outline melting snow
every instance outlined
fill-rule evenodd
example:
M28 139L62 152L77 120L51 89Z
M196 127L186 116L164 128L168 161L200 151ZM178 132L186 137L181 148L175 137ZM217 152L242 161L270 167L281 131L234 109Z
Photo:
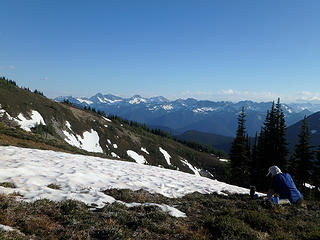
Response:
M32 110L30 117L32 119L26 119L22 113L19 114L15 120L16 120L22 129L26 131L31 132L31 128L35 127L37 125L41 124L46 125L40 113L34 110Z
M127 150L127 152L128 156L132 158L139 164L143 164L147 163L147 162L143 155L139 155L139 154L131 150Z
M111 120L105 117L103 117L103 119L109 122L113 122Z
M11 117L9 113L8 113L3 109L2 108L1 103L0 106L0 117L2 117L6 115L9 120L16 120L12 117Z
M315 186L308 183L305 183L304 186L310 189L314 189L315 187Z
M72 131L71 126L71 125L67 120L66 123L66 127L71 131Z
M149 155L149 153L146 149L146 148L141 147L141 151L142 151Z
M103 153L103 151L99 143L99 136L97 132L92 129L90 130L92 131L86 131L83 133L83 137L79 135L74 135L70 133L67 131L63 131L64 135L66 136L65 141L69 144L77 147L90 152L96 152Z
M0 230L1 230L9 232L10 231L14 231L14 229L12 227L0 224Z
M31 201L44 198L57 201L68 199L73 199L82 201L88 204L96 204L100 207L103 207L105 203L111 203L116 200L112 197L104 194L100 191L111 188L136 190L143 189L152 193L158 193L170 198L180 197L196 191L205 194L215 192L219 194L225 194L224 192L248 194L249 190L207 178L174 170L164 169L158 167L138 164L130 162L106 159L96 157L63 153L51 151L20 148L9 146L0 146L1 157L0 166L0 182L11 182L15 184L16 188L8 188L0 187L0 191L7 194L17 192L23 195L24 200ZM50 184L56 184L60 186L60 191L46 187Z
M112 152L111 151L111 156L116 158L120 158L116 153Z
M160 152L164 155L165 160L166 160L168 165L171 165L170 158L171 160L171 157L166 150L165 150L160 147L159 148Z
M225 162L229 162L229 160L227 159L219 159L219 161Z
M161 204L151 203L126 203L124 204L128 207L146 206L156 206L160 207L162 211L166 212L170 215L174 217L187 217L186 214L173 207L169 206L165 204L159 205Z
M200 176L199 171L200 170L196 168L191 165L187 160L183 159L179 160L185 165L186 165L193 171L196 176Z

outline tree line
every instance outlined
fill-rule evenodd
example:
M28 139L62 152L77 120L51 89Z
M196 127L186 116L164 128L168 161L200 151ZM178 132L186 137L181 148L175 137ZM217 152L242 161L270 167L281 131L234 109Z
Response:
M311 144L311 136L306 117L305 117L298 137L299 141L294 147L294 151L290 157L286 140L286 126L284 114L281 108L280 100L279 98L276 104L273 102L271 109L267 111L266 118L259 134L257 132L254 139L251 141L246 131L245 120L246 115L243 107L238 117L238 125L236 135L230 151L230 162L231 182L238 185L246 187L250 185L255 185L259 191L267 190L268 184L268 180L266 176L269 166L276 165L284 172L289 172L293 177L298 187L305 188L307 183L312 184L317 190L320 186L320 146L316 149Z

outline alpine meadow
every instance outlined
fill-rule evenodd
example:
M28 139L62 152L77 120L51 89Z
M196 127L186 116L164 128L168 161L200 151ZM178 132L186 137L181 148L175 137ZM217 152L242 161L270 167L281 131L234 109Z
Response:
M299 239L320 239L320 44L320 1L237 0L217 1L172 0L154 1L141 0L105 1L42 1L38 0L20 1L2 0L1 4L0 35L0 239L8 240L69 239L160 240Z

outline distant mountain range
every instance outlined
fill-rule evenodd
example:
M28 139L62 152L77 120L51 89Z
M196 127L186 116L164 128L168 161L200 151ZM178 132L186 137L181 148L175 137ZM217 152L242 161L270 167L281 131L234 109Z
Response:
M94 108L103 111L107 114L117 115L123 118L136 121L147 124L150 128L159 128L167 131L174 135L178 135L190 130L234 137L237 126L237 117L243 106L246 114L246 121L247 131L250 136L254 136L257 131L259 133L267 112L271 108L272 102L264 102L242 101L235 103L227 101L216 102L203 100L199 101L191 98L171 101L162 96L147 98L136 95L130 98L124 98L110 94L104 95L99 93L89 98L68 96L59 97L54 100L61 102L67 100L77 106ZM320 110L320 103L295 103L293 104L282 104L282 108L284 112L287 126L289 126L301 120L305 115L308 116L315 112Z
M317 112L307 117L307 124L309 128L311 136L311 144L317 147L320 145L320 112ZM302 120L292 125L287 129L286 133L289 145L289 149L292 151L294 147L294 144L298 142L298 134L300 133L303 122Z

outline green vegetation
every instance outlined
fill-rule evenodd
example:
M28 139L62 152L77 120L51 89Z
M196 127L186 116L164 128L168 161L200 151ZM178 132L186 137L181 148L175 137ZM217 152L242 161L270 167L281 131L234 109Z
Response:
M121 201L130 202L151 202L173 206L186 214L188 218L176 218L172 217L155 206L141 206L128 208L120 203L108 204L102 209L93 210L81 202L70 200L59 202L55 202L44 199L29 203L14 200L11 196L0 195L0 224L8 225L20 231L20 233L9 233L0 231L1 239L143 239L267 239L319 239L320 235L320 202L306 201L306 205L302 207L291 205L273 205L261 199L250 200L248 195L240 195L220 196L215 194L205 195L197 193L190 194L182 198L172 199L156 194L151 194L142 190L138 191L111 189L105 192ZM10 234L15 234L15 238L10 238Z
M289 160L287 158L288 152L285 137L285 123L283 111L281 109L279 98L277 104L273 104L271 109L267 114L265 122L259 136L256 134L252 147L245 129L245 114L243 109L238 118L238 127L236 137L233 142L230 154L230 159L231 177L229 181L234 184L246 187L250 185L255 185L259 191L267 191L269 180L265 176L269 167L273 165L279 166L282 171L291 173L296 182L297 186L303 194L305 198L320 199L319 185L320 179L320 145L318 150L314 152L314 147L310 142L310 131L307 122L307 117L304 118L299 136L299 141L295 146L295 150ZM304 186L307 183L312 184L315 186L312 190Z
M248 186L250 178L250 151L249 138L247 134L245 128L245 116L244 109L243 107L238 119L238 127L237 132L230 151L231 166L231 177L233 181L242 186Z
M16 82L12 80L7 79L4 77L0 77L0 84L2 87L6 87L8 88L17 86Z

